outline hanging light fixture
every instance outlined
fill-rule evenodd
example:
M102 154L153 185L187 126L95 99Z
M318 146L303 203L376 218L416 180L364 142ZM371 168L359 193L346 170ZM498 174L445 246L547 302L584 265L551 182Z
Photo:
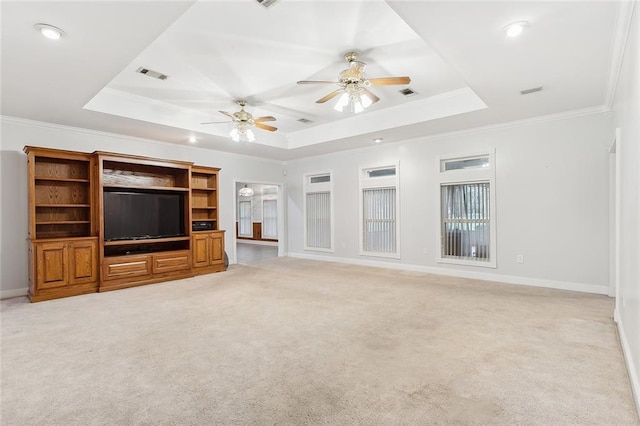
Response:
M244 197L250 197L254 195L254 190L246 185L245 183L244 187L239 190L239 196Z
M370 106L373 102L363 91L359 85L355 83L346 84L345 90L339 98L334 107L334 109L340 112L349 111L353 113L360 113Z
M238 142L242 141L251 142L255 141L255 136L250 128L251 124L247 122L241 121L230 131L229 134L234 142Z

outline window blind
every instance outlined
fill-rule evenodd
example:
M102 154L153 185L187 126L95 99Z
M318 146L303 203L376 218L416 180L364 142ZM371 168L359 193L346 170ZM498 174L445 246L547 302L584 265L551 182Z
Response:
M330 192L315 192L306 194L306 247L317 248L331 249L331 215Z
M263 238L272 239L278 239L277 222L277 200L263 200L263 213L262 230L262 234Z
M489 195L490 185L488 181L479 183L459 184L451 184L441 185L442 215L442 257L484 261L488 261L490 257L490 200Z
M367 252L390 253L396 253L396 188L376 188L374 189L363 189L363 251Z
M251 201L239 201L239 228L238 232L239 236L252 237L251 207Z

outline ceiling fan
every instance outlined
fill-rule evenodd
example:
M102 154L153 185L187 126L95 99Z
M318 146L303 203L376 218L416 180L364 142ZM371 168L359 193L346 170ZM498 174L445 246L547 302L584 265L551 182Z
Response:
M224 111L218 111L222 114L229 117L236 126L231 130L230 135L234 141L239 142L242 138L252 143L255 139L255 136L250 128L253 127L272 132L277 131L276 127L268 125L263 122L276 121L276 118L272 116L263 116L255 118L248 112L243 109L246 105L246 100L239 100L235 102L241 106L240 111L233 113L234 114ZM222 122L204 122L200 124L208 124L229 123L226 121Z
M369 86L401 85L410 83L411 79L407 76L399 77L366 78L364 72L367 64L357 60L359 55L355 52L347 52L344 57L349 64L348 68L340 72L339 77L337 81L298 81L297 84L337 84L339 88L316 101L316 103L324 103L339 95L341 95L335 107L336 110L341 111L348 107L353 112L360 112L374 103L378 102L381 99L368 89Z

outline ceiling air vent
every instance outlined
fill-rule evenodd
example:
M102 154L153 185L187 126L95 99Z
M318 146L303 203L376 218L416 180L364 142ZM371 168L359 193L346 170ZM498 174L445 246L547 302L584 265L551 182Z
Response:
M543 87L541 86L533 88L532 88L520 91L521 95L525 95L541 91L543 90Z
M407 97L416 95L417 93L410 88L406 88L399 91L401 94Z
M140 73L150 77L162 80L166 80L168 77L167 75L160 73L156 71L150 70L143 67L139 67L135 72Z
M256 0L257 2L267 8L271 6L280 0Z
M296 121L306 124L309 124L313 122L313 121L310 120L305 118L301 118Z

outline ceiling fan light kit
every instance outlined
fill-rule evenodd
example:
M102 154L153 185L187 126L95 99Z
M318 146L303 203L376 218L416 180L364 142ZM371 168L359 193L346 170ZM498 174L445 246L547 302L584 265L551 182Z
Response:
M411 81L410 77L391 77L375 78L369 79L365 77L364 70L367 64L357 60L358 56L357 52L348 52L343 56L350 66L348 68L340 72L338 81L298 81L298 84L337 84L340 88L317 100L316 103L324 103L339 95L340 96L333 109L342 112L347 111L358 114L381 99L367 88L371 86L376 86L409 84Z
M235 127L230 131L229 135L234 142L252 142L256 140L255 136L251 128L253 127L272 132L277 131L276 127L265 124L263 122L272 121L276 121L276 118L272 116L264 116L255 118L248 112L243 109L246 105L246 100L238 100L237 103L241 106L241 110L232 114L225 111L218 111L222 114L232 119L231 123L235 123ZM225 123L227 122L204 122L203 124L212 124Z
M251 129L247 128L247 126L242 123L235 127L231 130L229 134L231 138L234 142L238 142L242 141L247 142L251 142L255 141L255 136Z

